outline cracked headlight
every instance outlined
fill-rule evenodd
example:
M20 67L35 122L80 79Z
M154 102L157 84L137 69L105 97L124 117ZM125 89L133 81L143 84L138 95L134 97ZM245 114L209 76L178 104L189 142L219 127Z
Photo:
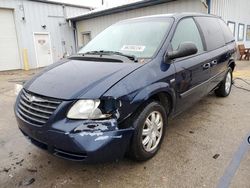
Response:
M107 118L111 116L111 114L103 114L100 108L99 109L100 101L99 99L94 99L96 100L78 100L70 109L67 114L67 118L72 119L102 119Z

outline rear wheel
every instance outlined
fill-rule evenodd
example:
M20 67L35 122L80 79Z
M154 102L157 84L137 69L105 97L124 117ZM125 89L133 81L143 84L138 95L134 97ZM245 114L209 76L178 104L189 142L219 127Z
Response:
M130 149L130 155L133 159L141 161L147 160L155 155L159 149L163 139L167 122L167 119L166 112L163 106L157 102L153 101L153 102L148 103L142 111L135 118L133 124L135 128L135 131L132 140L131 148Z
M216 96L222 97L226 97L230 94L232 85L232 70L230 67L223 81L220 83L219 88L218 87L215 91Z

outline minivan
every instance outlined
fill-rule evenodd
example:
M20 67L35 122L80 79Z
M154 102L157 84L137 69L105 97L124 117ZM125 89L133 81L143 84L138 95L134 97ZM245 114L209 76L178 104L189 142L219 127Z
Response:
M138 161L143 161L151 158L157 153L163 140L168 123L168 119L175 117L212 91L219 97L226 97L230 94L232 83L232 73L235 67L235 61L234 57L236 52L235 40L230 30L222 19L213 15L193 13L179 13L141 17L121 21L107 28L95 37L76 54L60 61L44 69L30 80L26 82L16 98L15 113L19 128L24 135L35 145L59 157L66 159L91 163L111 161L120 159L126 155Z

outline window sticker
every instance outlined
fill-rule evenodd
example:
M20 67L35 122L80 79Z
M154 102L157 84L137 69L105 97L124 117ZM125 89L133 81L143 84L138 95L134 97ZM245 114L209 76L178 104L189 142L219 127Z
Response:
M120 49L123 51L130 51L143 52L145 48L145 46L139 45L122 45L124 46Z

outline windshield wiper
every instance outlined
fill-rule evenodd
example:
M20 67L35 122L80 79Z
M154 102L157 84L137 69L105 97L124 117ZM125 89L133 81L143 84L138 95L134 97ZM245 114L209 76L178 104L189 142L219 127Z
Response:
M112 54L126 57L133 61L138 62L138 60L136 56L132 55L125 54L120 52L114 51L109 51L101 50L99 51L91 51L84 53L83 52L83 56L85 54L94 54L107 55Z

